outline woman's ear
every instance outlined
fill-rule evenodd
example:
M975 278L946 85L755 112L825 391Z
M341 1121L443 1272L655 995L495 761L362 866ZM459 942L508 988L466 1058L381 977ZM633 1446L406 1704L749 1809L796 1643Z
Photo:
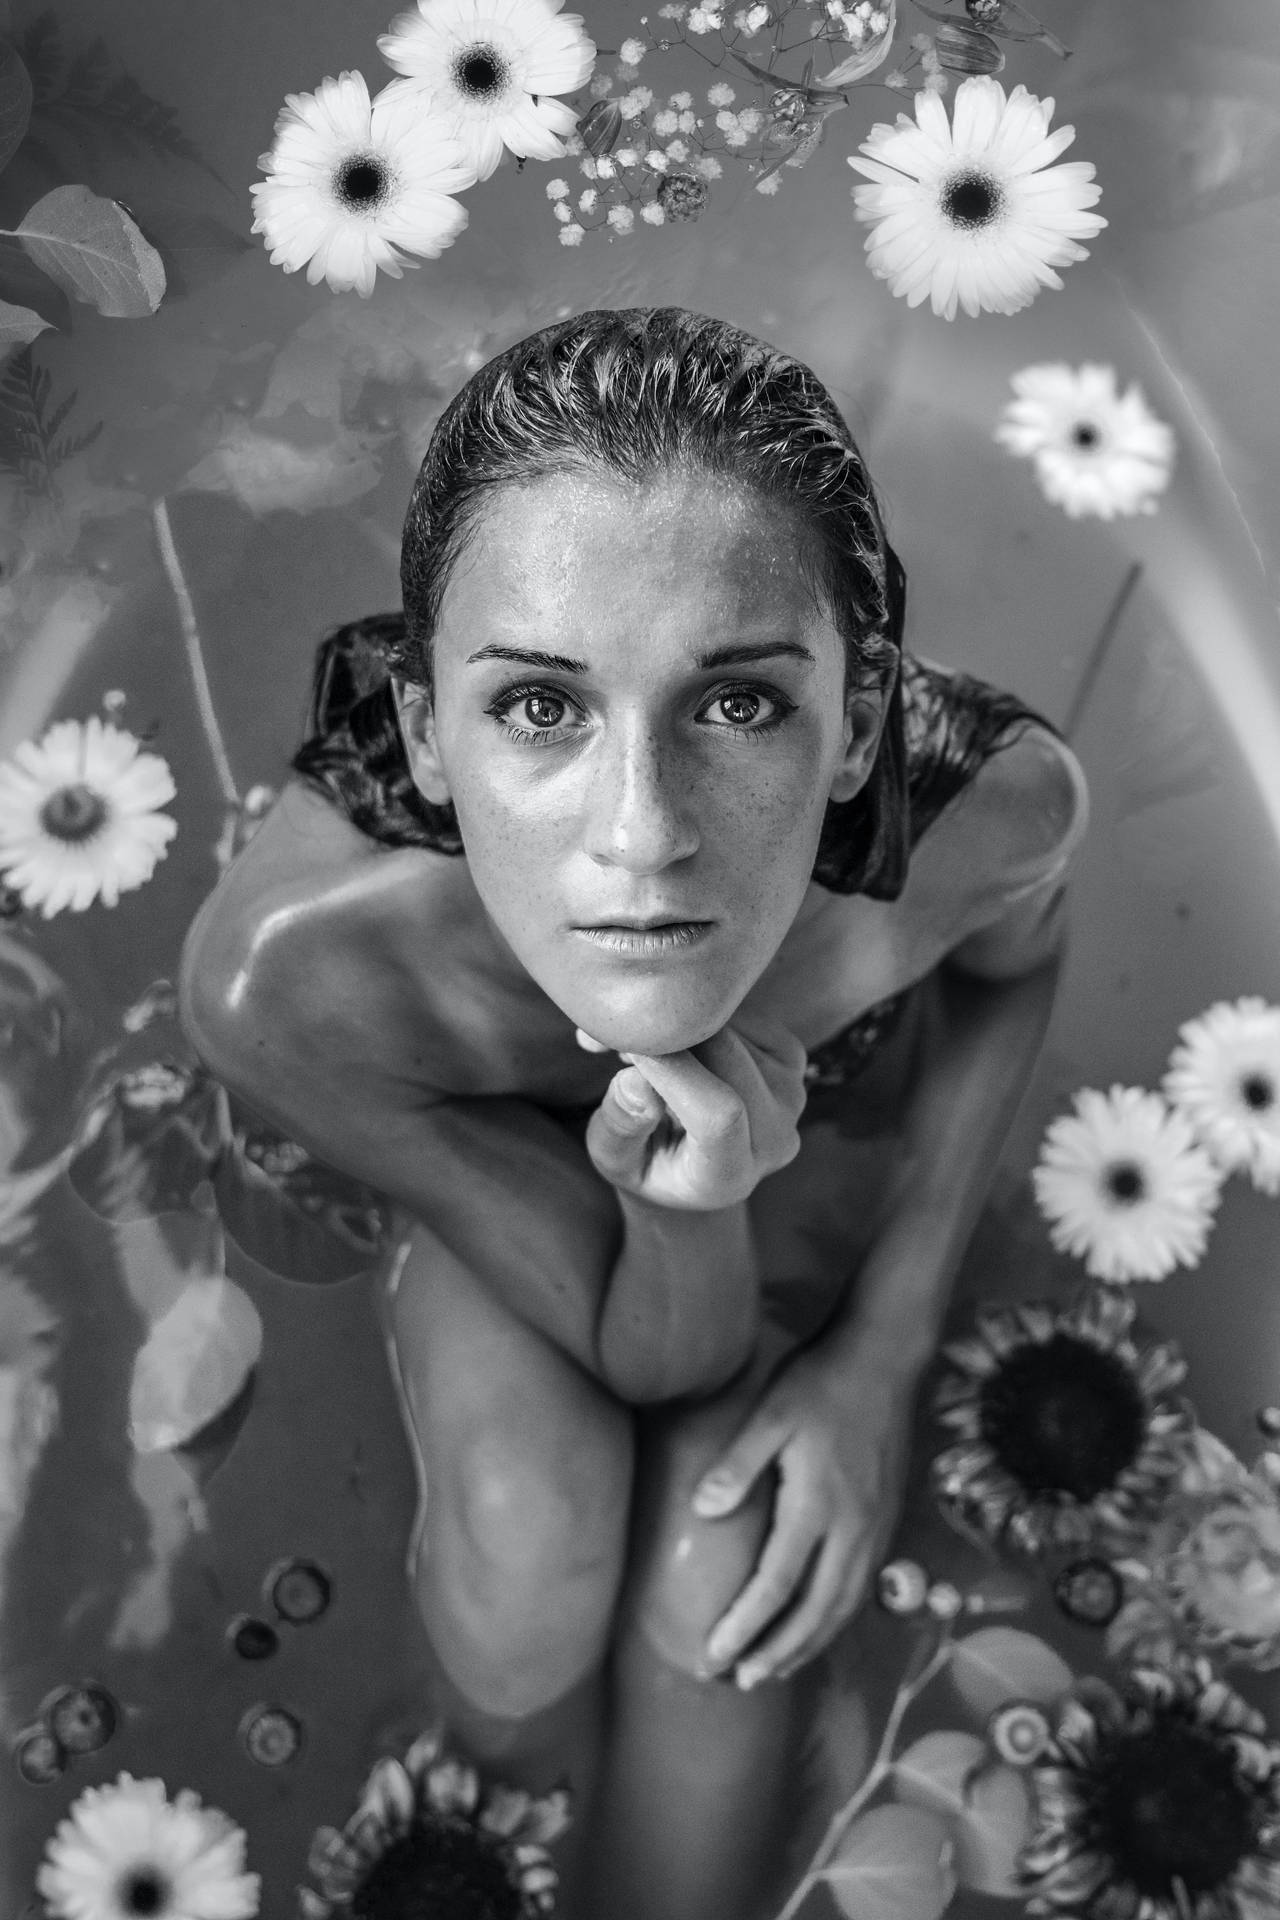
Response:
M854 799L866 783L872 771L887 715L892 686L867 689L853 696L848 703L844 723L844 751L830 790L830 800L842 803Z
M451 790L439 756L431 701L426 689L391 674L390 681L407 762L414 784L425 799L436 805L447 805L452 800Z

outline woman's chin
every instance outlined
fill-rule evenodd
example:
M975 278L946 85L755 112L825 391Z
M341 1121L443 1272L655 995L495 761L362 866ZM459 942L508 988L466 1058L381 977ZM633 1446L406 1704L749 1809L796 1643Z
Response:
M576 1013L570 1016L583 1031L610 1051L659 1056L687 1050L703 1043L722 1028L730 1016L693 1012L683 1015L675 1010L603 1010L593 1007L581 1019Z

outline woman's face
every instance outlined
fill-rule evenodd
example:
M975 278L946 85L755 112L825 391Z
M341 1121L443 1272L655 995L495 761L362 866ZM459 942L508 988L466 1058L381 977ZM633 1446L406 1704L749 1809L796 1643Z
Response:
M799 565L799 531L785 508L707 475L669 477L637 489L594 473L555 476L495 493L448 583L434 640L434 703L399 692L415 781L429 800L454 802L473 884L490 921L521 966L571 1020L611 1048L660 1054L697 1044L725 1025L778 950L805 897L828 797L848 800L867 778L879 735L880 698L844 703L844 645L827 611L816 608Z

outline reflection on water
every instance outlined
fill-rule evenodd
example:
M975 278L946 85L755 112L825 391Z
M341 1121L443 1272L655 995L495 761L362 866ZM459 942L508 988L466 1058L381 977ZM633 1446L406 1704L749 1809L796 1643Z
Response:
M1099 172L1111 225L1089 264L1024 315L947 326L894 300L864 272L842 155L831 143L771 201L744 193L697 226L560 249L536 167L495 175L458 246L366 303L281 275L249 237L248 185L283 95L364 58L381 15L351 33L349 8L246 10L148 0L80 16L0 4L0 33L41 45L42 130L0 174L0 227L69 178L124 203L165 256L170 291L153 317L113 321L52 291L5 241L3 300L35 302L50 324L0 379L0 751L120 694L115 713L174 770L179 837L151 881L118 905L0 929L0 1733L30 1764L5 1766L0 1907L22 1914L45 1840L76 1793L123 1770L193 1787L247 1829L268 1920L292 1913L315 1827L343 1820L374 1756L403 1751L421 1728L433 1670L404 1574L419 1495L380 1319L395 1246L376 1197L336 1178L230 1104L196 1071L163 990L131 1028L125 1012L174 973L185 928L215 880L225 796L188 674L175 581L156 538L162 500L237 793L279 785L299 730L315 639L334 623L397 604L398 530L413 475L442 405L500 347L574 307L679 302L738 321L807 359L831 383L868 455L911 579L912 645L927 657L971 667L1061 719L1133 557L1145 567L1074 735L1091 782L1094 826L1076 883L1073 942L1051 1033L961 1273L958 1298L1063 1295L1079 1268L1050 1250L1025 1178L1044 1126L1079 1085L1155 1084L1179 1024L1218 998L1280 995L1273 766L1280 763L1274 608L1280 537L1268 462L1277 440L1272 326L1280 58L1262 0L1206 8L1062 0L1053 17L1077 52L1045 82ZM1179 431L1180 469L1155 522L1069 525L989 438L1013 368L1056 358L1113 360ZM1149 1322L1184 1344L1203 1418L1244 1451L1253 1408L1278 1397L1280 1221L1260 1195L1233 1191L1202 1266L1140 1299ZM794 1857L801 1863L862 1768L904 1641L879 1615L860 1626L814 1724L796 1792ZM105 1688L120 1715L103 1747L74 1754L31 1745L53 1689ZM998 1576L933 1516L917 1478L896 1548L956 1581ZM1040 1596L1024 1621L1087 1671L1098 1642ZM300 1558L331 1588L332 1605L292 1618L280 1609L279 1564ZM99 33L104 50L60 119L50 103ZM599 42L618 45L631 19L614 1L589 17ZM1253 1683L1274 1720L1275 1687Z

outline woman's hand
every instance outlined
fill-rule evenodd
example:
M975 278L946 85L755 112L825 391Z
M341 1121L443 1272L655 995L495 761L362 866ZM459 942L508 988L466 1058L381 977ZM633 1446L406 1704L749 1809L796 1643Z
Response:
M660 1056L626 1054L586 1132L586 1147L596 1170L618 1190L669 1208L712 1211L746 1200L763 1177L792 1162L801 1148L797 1122L805 1104L805 1050L797 1038L778 1021L740 1014L735 1021L695 1048ZM582 1045L598 1045L579 1033Z
M778 1480L770 1529L753 1576L708 1638L705 1671L709 1678L737 1667L737 1684L745 1689L766 1678L786 1679L825 1648L857 1609L896 1524L904 1484L913 1393L877 1351L833 1365L820 1344L794 1354L776 1373L722 1459L701 1480L692 1505L701 1518L717 1518L734 1510L766 1467L776 1461Z

